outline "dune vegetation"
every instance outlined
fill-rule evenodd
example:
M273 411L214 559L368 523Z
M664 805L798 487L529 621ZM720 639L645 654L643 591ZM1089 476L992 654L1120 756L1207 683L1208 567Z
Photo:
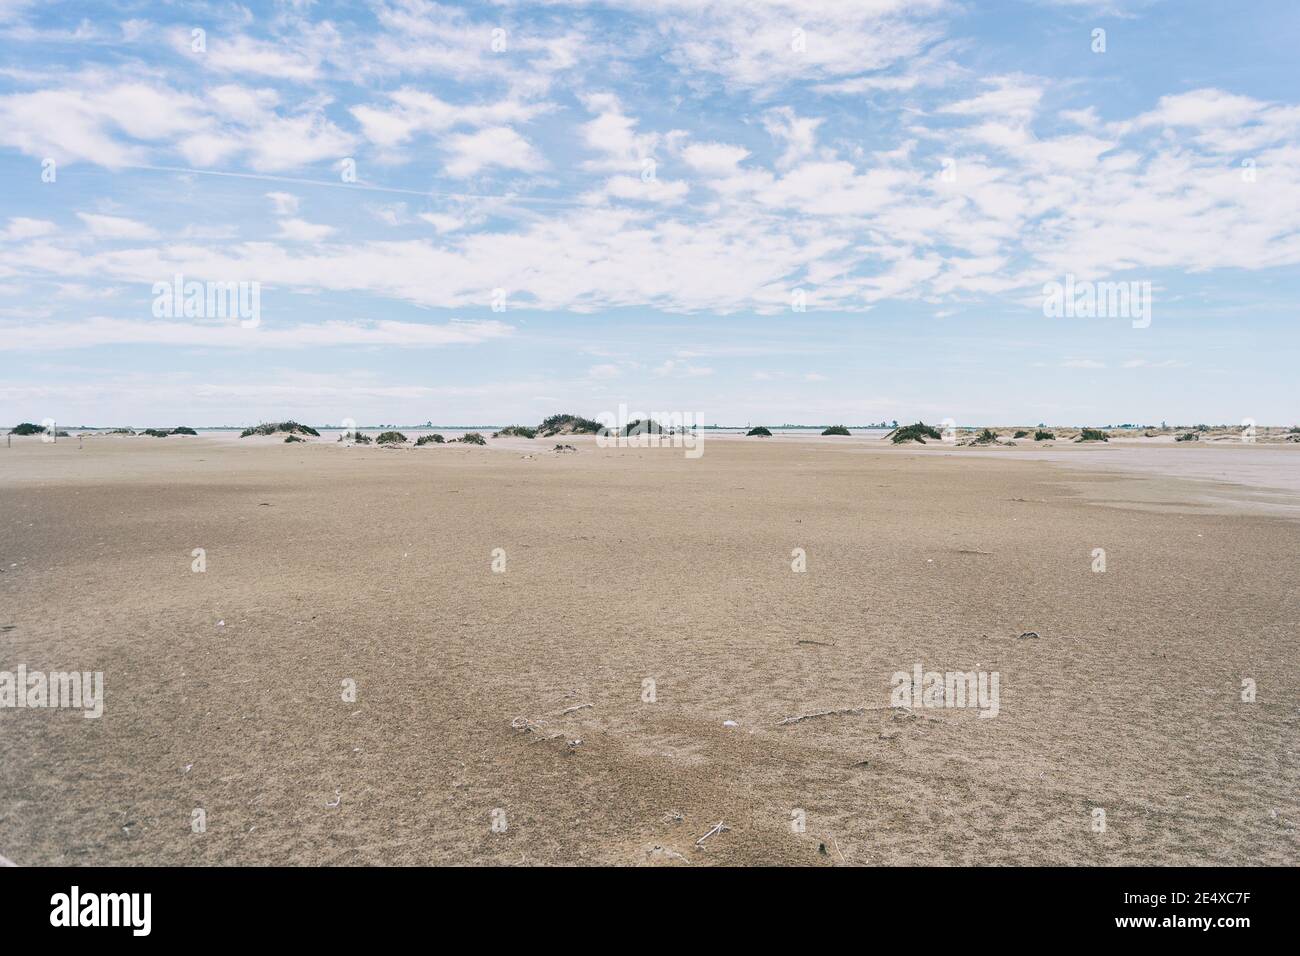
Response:
M913 441L924 444L926 437L937 441L942 440L942 435L937 429L922 422L894 429L887 437L895 444Z
M848 428L843 425L835 425L827 428L821 433L824 436L850 436L851 434Z
M747 437L771 437L772 433L769 429L763 426L758 426L751 429L746 433Z
M551 437L556 435L579 434L598 434L604 431L604 426L596 421L569 414L557 414L546 418L535 430L536 434L542 437Z
M278 433L284 433L308 435L319 438L319 432L313 428L293 421L263 423L244 429L240 436L242 438L254 436L268 436Z

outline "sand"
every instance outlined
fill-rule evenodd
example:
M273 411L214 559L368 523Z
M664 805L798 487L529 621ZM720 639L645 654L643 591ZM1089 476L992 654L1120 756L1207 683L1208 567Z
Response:
M92 721L78 711L0 708L0 853L19 864L1265 864L1300 863L1300 691L1296 497L1267 476L1300 471L1300 447L1196 449L1196 467L1183 448L905 448L854 440L708 440L698 461L668 449L598 449L590 438L564 437L579 453L553 455L554 440L400 450L181 437L18 441L0 455L0 669L104 671L105 715ZM891 674L923 669L999 672L1001 709L991 720L971 708L890 710ZM1255 485L1209 482L1203 455L1221 456ZM778 726L784 717L843 708L856 711ZM794 548L806 550L807 572L791 571ZM192 572L193 549L206 549L206 572ZM1093 572L1093 549L1105 548L1107 571ZM506 572L492 572L495 548L505 549ZM1241 700L1245 678L1257 684L1256 701Z

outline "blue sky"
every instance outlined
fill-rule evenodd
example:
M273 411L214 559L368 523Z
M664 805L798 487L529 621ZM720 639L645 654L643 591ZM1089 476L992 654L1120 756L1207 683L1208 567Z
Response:
M856 423L884 419L1070 423L1295 421L1300 235L1300 94L1294 62L1300 5L1142 0L824 0L483 3L75 3L0 1L0 418L82 424L236 424L288 416L311 422L532 423L553 412L688 411L717 423ZM1045 317L1044 283L1149 282L1152 319ZM226 315L157 316L155 283L185 281L257 283L261 303L254 327Z

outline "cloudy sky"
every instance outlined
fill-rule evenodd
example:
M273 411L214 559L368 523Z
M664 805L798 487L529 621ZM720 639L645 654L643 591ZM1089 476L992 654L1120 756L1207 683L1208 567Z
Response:
M1300 240L1300 4L1284 0L1236 4L1195 0L548 0L489 2L80 3L0 1L0 419L86 424L237 424L289 417L311 422L502 424L560 412L691 411L714 423L857 423L884 419L1070 423L1295 421ZM1150 319L1045 316L1044 284L1072 281L1150 283ZM244 283L260 295L255 317L159 312L177 275L188 283Z

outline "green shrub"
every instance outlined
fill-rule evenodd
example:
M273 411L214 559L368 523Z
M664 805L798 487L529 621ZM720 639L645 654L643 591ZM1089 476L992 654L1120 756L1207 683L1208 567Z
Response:
M314 437L319 437L319 432L313 428L291 421L285 421L276 423L264 423L247 428L242 432L240 437L261 436L268 436L276 433L283 432L310 435Z
M1034 441L1054 440L1056 436L1050 431L1042 429L1037 429L1034 435Z
M997 434L990 429L985 428L970 442L973 444L996 444L998 440Z
M1019 439L1024 438L1029 436L1029 432L1025 430L1016 430L1013 435L1013 439Z
M577 453L577 448L568 444L556 444L554 447L554 452L559 453Z
M846 426L840 425L827 427L821 434L824 436L850 436L850 432Z
M197 435L197 433L194 429L184 426L178 426L170 431L172 435Z
M1083 442L1095 441L1108 442L1108 437L1105 432L1095 429L1083 428L1080 434L1076 441Z
M45 433L45 426L35 424L30 422L23 422L11 429L10 434L24 436Z
M305 443L306 439L300 437L294 434L289 434L284 439L284 443Z
M568 414L557 414L547 418L536 428L536 433L543 437L549 437L559 434L599 434L605 431L605 427L596 421Z
M664 433L664 428L658 423L652 420L642 420L638 419L628 423L623 429L621 434L625 436L644 434L660 434Z
M444 436L436 433L432 433L418 437L415 444L419 446L431 443L440 444L445 442Z
M144 430L141 434L152 437L164 438L171 434L166 430L150 428Z
M1193 431L1175 437L1175 441L1179 442L1190 441L1198 441L1200 437L1198 433Z
M369 445L373 441L372 437L358 431L352 432L352 441L357 444Z
M376 440L378 444L401 444L407 441L406 436L399 431L391 430L380 433Z
M889 436L894 444L910 441L914 441L924 444L924 438L930 438L936 440L942 440L942 434L936 429L921 422L896 429Z
M772 433L768 428L761 426L757 426L747 432L747 437L771 437Z
M476 445L486 445L486 440L479 432L468 432L456 441Z
M501 429L493 434L493 438L510 436L514 436L532 439L536 437L537 433L537 429L516 425L512 425Z
M108 431L107 434L117 434L130 435L134 436L135 432L129 428L115 428Z

